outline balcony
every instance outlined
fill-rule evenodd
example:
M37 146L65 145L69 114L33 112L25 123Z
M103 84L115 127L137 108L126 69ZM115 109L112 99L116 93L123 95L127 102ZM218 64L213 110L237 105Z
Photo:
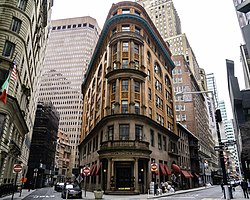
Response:
M149 143L144 141L126 140L114 140L112 141L106 141L101 144L100 151L106 151L129 150L142 150L149 151Z
M247 13L250 11L250 0L246 0L244 1L238 5L236 7L237 12L238 11L246 14Z

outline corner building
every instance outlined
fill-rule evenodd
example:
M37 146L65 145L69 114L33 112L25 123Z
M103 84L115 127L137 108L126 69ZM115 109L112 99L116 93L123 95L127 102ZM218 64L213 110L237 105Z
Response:
M81 142L79 146L80 154L80 167L90 167L91 171L87 179L87 185L89 190L101 187L108 193L144 193L148 191L151 180L158 183L170 180L174 174L179 173L177 141L179 137L177 135L174 109L172 80L171 73L174 67L169 50L152 22L143 7L133 2L121 2L112 5L108 15L92 58L82 86L83 100L83 109ZM151 171L151 163L157 163L158 169L156 173Z

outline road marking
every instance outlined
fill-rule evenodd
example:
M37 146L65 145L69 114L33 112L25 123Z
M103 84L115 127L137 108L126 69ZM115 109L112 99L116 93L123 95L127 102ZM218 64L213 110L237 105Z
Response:
M38 199L39 198L55 198L55 195L42 195L40 196L36 195L32 198Z

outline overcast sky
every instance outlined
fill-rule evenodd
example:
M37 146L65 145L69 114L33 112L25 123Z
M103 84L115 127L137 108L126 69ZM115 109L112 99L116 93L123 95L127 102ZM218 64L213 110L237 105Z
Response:
M244 89L243 73L240 58L240 52L239 48L240 44L243 44L243 41L233 3L233 0L173 0L175 6L180 17L182 26L182 32L186 34L190 44L195 54L200 67L205 69L206 73L214 73L216 78L219 100L225 100L228 113L228 117L231 118L231 110L227 87L226 64L225 59L232 59L235 63L235 73L238 78L241 89ZM113 2L114 3L121 2L119 0L54 0L54 5L52 8L52 19L59 19L86 16L90 16L96 19L101 29L102 28Z

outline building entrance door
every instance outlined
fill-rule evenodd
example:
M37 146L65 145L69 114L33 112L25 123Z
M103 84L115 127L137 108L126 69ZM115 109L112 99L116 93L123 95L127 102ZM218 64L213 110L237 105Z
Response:
M132 164L128 163L117 163L116 168L116 184L117 190L131 190L132 180Z

